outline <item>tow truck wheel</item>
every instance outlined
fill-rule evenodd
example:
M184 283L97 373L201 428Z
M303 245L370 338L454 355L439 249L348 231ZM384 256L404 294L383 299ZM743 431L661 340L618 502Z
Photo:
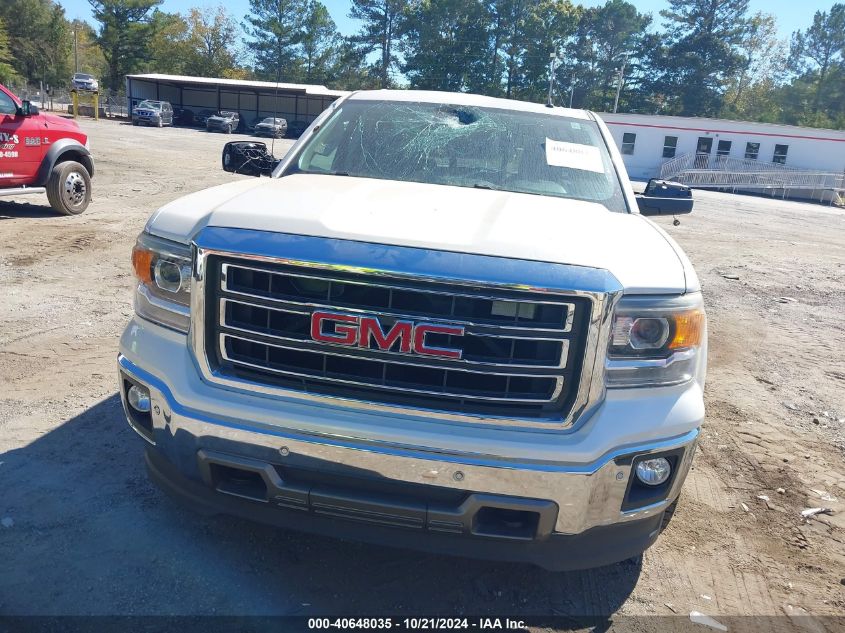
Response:
M84 212L91 200L91 182L89 173L83 165L74 161L68 161L57 164L53 169L46 187L48 199L52 208L57 212L67 215L76 215Z

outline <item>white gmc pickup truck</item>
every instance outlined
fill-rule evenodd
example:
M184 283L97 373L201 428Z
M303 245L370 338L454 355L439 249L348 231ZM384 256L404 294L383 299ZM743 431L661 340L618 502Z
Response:
M645 214L690 212L689 190L669 183L650 183L646 197L635 196L618 152L603 122L589 112L463 94L374 90L344 96L319 116L282 160L275 160L257 143L228 143L223 168L255 176L182 197L153 214L131 254L136 277L135 314L119 342L119 387L129 424L145 441L148 472L160 486L202 511L235 514L297 530L467 556L529 562L554 570L600 566L638 555L653 543L671 514L692 460L701 422L707 346L706 325L698 279L684 252Z

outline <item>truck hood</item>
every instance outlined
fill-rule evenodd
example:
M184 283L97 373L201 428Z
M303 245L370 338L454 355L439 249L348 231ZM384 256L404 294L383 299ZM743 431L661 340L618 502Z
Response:
M77 123L73 120L52 114L46 113L39 113L38 117L43 117L44 122L50 129L59 129L73 131L81 133L81 129Z
M558 263L606 269L616 277L628 293L681 293L698 289L698 283L685 255L669 236L640 214L613 213L594 203L552 197L449 186L323 175L298 174L276 179L247 179L197 192L166 205L151 218L146 230L167 239L188 242L206 226L248 229L360 241Z

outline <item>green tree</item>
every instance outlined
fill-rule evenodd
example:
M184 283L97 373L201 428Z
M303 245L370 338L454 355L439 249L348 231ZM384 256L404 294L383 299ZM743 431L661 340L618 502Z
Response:
M403 69L413 87L418 88L457 91L469 90L483 85L484 67L488 45L489 13L486 6L480 0L422 0L403 17L404 52L405 58Z
M147 71L168 74L180 75L189 74L187 66L193 52L189 40L189 28L187 20L181 14L164 12L156 9L152 13L146 25L146 53L144 63L138 62L138 69L142 68Z
M639 13L634 5L624 0L608 0L603 6L586 9L568 46L565 58L571 61L562 65L558 74L561 85L569 85L573 74L579 87L573 105L596 110L609 111L613 106L618 83L624 64L624 86L634 84L640 71L642 54L647 29L652 22L651 15ZM625 102L625 92L621 100Z
M359 20L363 23L360 32L351 38L350 42L359 45L366 55L377 51L378 57L373 69L379 78L381 88L390 87L393 83L391 74L398 66L397 48L400 38L401 23L409 5L409 0L352 0L349 17Z
M742 60L736 74L729 80L720 116L748 119L772 120L778 108L773 102L777 86L782 82L787 64L787 45L777 37L778 30L774 16L757 12L749 21L749 26L738 48Z
M581 8L575 6L568 0L537 0L522 4L523 8L518 18L512 18L513 28L511 36L506 45L507 57L506 96L535 101L545 101L548 91L551 54L561 52L577 27L581 14Z
M340 38L335 24L325 6L317 0L308 0L301 28L300 43L302 58L302 79L308 83L321 83L325 81L330 61L340 43Z
M4 21L0 18L0 83L7 84L11 84L17 77L16 73L11 63L12 56L9 47L9 40Z
M845 47L845 4L835 3L829 12L816 11L812 25L805 31L797 31L793 33L790 61L793 68L798 72L805 74L809 71L815 71L815 93L813 99L812 110L814 114L818 112L823 90L829 77L829 72L836 63L842 61Z
M366 63L366 54L353 38L340 38L333 48L322 83L337 89L346 90L371 89L380 87L382 78L377 74L376 69Z
M651 91L669 112L691 116L716 116L722 107L725 89L729 81L741 67L743 59L739 50L748 29L748 0L670 0L670 9L661 11L661 16L666 20L667 28L663 37L666 44L648 51L652 74L657 74L657 80L645 83L646 89Z
M185 72L190 75L213 77L230 77L238 68L236 57L236 48L239 30L236 22L222 5L205 11L193 7L186 18L188 55L185 64Z
M296 79L300 74L301 62L298 48L302 31L302 17L305 13L305 0L250 0L250 13L245 17L244 29L250 39L246 44L253 56L256 74L266 79Z
M148 40L153 30L150 26L151 12L155 7L161 4L162 0L89 0L95 18L100 24L98 40L107 63L107 71L105 79L106 87L119 91L123 86L124 76L134 71L149 58Z
M71 57L72 35L62 7L51 0L1 0L0 5L0 18L5 22L9 43L9 48L12 52L9 62L16 74L25 80L34 82L41 81L50 86L64 85L68 83L72 72L70 63Z

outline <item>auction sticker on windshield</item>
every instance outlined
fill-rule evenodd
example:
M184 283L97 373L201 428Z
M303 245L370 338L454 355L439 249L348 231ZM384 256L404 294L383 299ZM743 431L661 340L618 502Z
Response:
M605 169L602 160L600 151L598 147L587 145L553 140L546 137L545 141L546 159L548 165L604 173Z

